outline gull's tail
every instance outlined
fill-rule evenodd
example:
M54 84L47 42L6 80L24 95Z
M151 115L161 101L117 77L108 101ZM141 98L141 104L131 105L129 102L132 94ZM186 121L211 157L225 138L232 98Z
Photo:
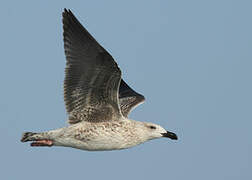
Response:
M24 133L23 133L21 138L21 142L34 141L31 144L31 146L47 146L51 147L53 144L53 140L48 139L46 135L44 134L46 133L36 133L30 132L26 132Z
M38 133L28 132L26 132L22 134L21 142L33 141L37 139L34 138L32 137Z

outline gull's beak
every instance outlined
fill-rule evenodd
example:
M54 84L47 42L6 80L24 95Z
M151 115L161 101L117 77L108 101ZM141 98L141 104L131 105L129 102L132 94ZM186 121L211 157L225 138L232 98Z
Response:
M177 140L178 138L176 134L168 131L166 133L162 133L162 136L165 137L169 138L173 140Z

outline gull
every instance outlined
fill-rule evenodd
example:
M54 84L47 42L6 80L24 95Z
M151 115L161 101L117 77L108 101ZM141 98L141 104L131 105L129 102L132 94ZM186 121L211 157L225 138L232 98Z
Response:
M132 109L145 101L144 96L136 92L131 88L127 84L121 77L121 71L114 59L91 35L81 24L70 10L64 9L63 15L63 32L65 53L67 62L66 62L64 86L64 98L67 112L69 116L68 119L69 126L40 133L26 132L22 134L21 142L32 141L30 146L59 146L76 148L82 150L95 151L118 150L132 147L150 140L163 137L169 138L176 141L178 136L174 133L166 130L159 125L148 122L142 122L129 119L128 116Z

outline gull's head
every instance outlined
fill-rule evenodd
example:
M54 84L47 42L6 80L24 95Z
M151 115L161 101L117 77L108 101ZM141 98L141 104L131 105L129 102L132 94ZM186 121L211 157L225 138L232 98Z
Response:
M144 126L143 131L144 131L143 133L145 134L146 138L150 140L151 139L159 138L164 137L169 138L173 140L177 140L178 139L176 134L172 132L166 130L162 127L159 125L153 123L145 122L142 125Z

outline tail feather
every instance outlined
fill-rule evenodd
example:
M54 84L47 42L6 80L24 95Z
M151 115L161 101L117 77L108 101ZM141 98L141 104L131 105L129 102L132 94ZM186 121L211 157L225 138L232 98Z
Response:
M46 146L50 147L53 146L54 143L53 140L49 139L42 133L24 132L26 133L23 133L21 138L21 142L34 141L31 144L31 146Z
M36 134L38 133L28 132L26 132L22 134L21 142L23 142L32 141L31 137Z

